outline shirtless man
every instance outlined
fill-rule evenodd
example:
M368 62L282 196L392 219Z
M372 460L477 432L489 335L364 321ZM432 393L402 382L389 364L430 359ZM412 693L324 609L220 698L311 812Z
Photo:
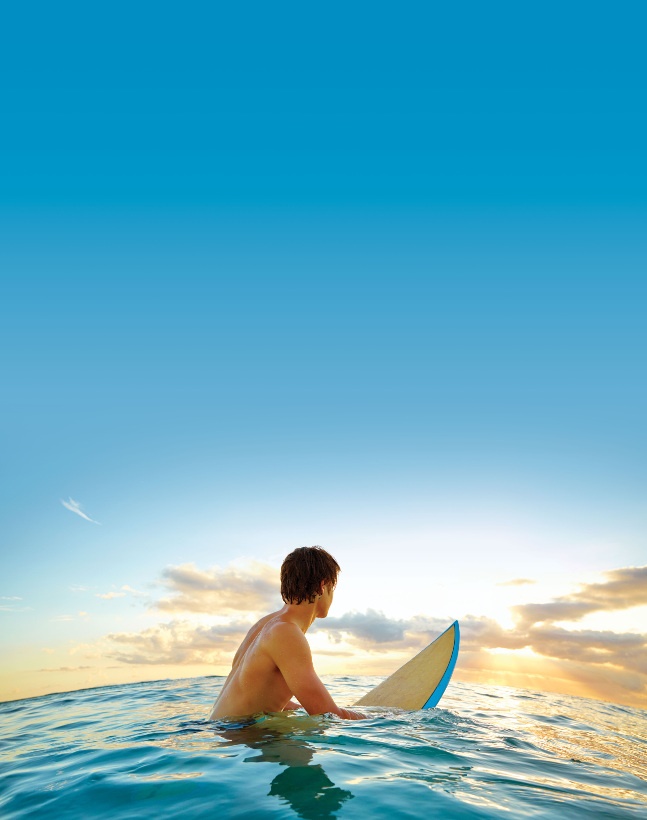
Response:
M281 568L281 594L285 604L283 608L262 618L249 631L235 655L230 673L227 678L210 714L210 720L226 717L251 715L260 712L275 712L302 707L310 714L332 713L346 719L363 719L365 715L336 705L333 699L314 670L311 651L304 635L316 618L326 618L331 605L340 567L332 556L320 547L303 547L295 550L286 557Z

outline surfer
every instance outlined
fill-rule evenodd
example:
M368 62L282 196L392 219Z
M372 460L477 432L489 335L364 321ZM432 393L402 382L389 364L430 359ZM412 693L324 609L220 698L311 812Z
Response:
M251 628L235 654L231 670L214 705L209 719L250 715L260 712L278 712L302 707L310 714L332 713L342 718L352 720L365 718L364 714L337 706L315 671L310 648L304 635L316 618L326 618L331 605L340 567L332 556L322 548L317 546L297 548L285 558L280 571L281 595L285 604L281 609L262 618Z

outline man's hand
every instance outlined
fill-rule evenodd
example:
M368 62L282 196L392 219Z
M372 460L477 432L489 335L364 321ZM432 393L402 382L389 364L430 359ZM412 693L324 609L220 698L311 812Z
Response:
M342 707L339 707L340 716L346 719L353 720L365 719L369 716L360 712L353 710L346 709Z

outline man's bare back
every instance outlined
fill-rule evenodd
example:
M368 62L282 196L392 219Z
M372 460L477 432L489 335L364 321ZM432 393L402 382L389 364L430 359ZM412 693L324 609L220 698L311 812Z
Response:
M276 712L301 706L311 714L331 712L347 719L364 718L363 714L338 707L315 672L310 648L304 634L316 617L325 617L332 603L333 591L332 585L322 585L320 594L313 603L289 604L259 620L249 631L235 655L230 673L215 703L209 719L248 715L260 712ZM300 702L293 703L292 696Z
M284 711L290 700L291 694L279 670L268 651L267 645L272 637L272 628L280 610L262 618L250 629L235 655L230 673L213 708L210 719L228 716L248 715L263 711L270 712Z

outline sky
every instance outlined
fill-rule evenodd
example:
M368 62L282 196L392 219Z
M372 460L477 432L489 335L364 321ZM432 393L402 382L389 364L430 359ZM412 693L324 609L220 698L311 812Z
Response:
M105 684L227 673L235 649L254 619L280 604L277 569L294 547L319 544L343 567L330 615L308 633L321 674L388 674L458 618L463 640L455 674L460 680L576 694L644 708L647 704L647 372L647 149L645 22L641 4L474 4L439 9L432 4L306 7L116 4L101 8L78 4L7 11L0 58L0 699L8 700Z

